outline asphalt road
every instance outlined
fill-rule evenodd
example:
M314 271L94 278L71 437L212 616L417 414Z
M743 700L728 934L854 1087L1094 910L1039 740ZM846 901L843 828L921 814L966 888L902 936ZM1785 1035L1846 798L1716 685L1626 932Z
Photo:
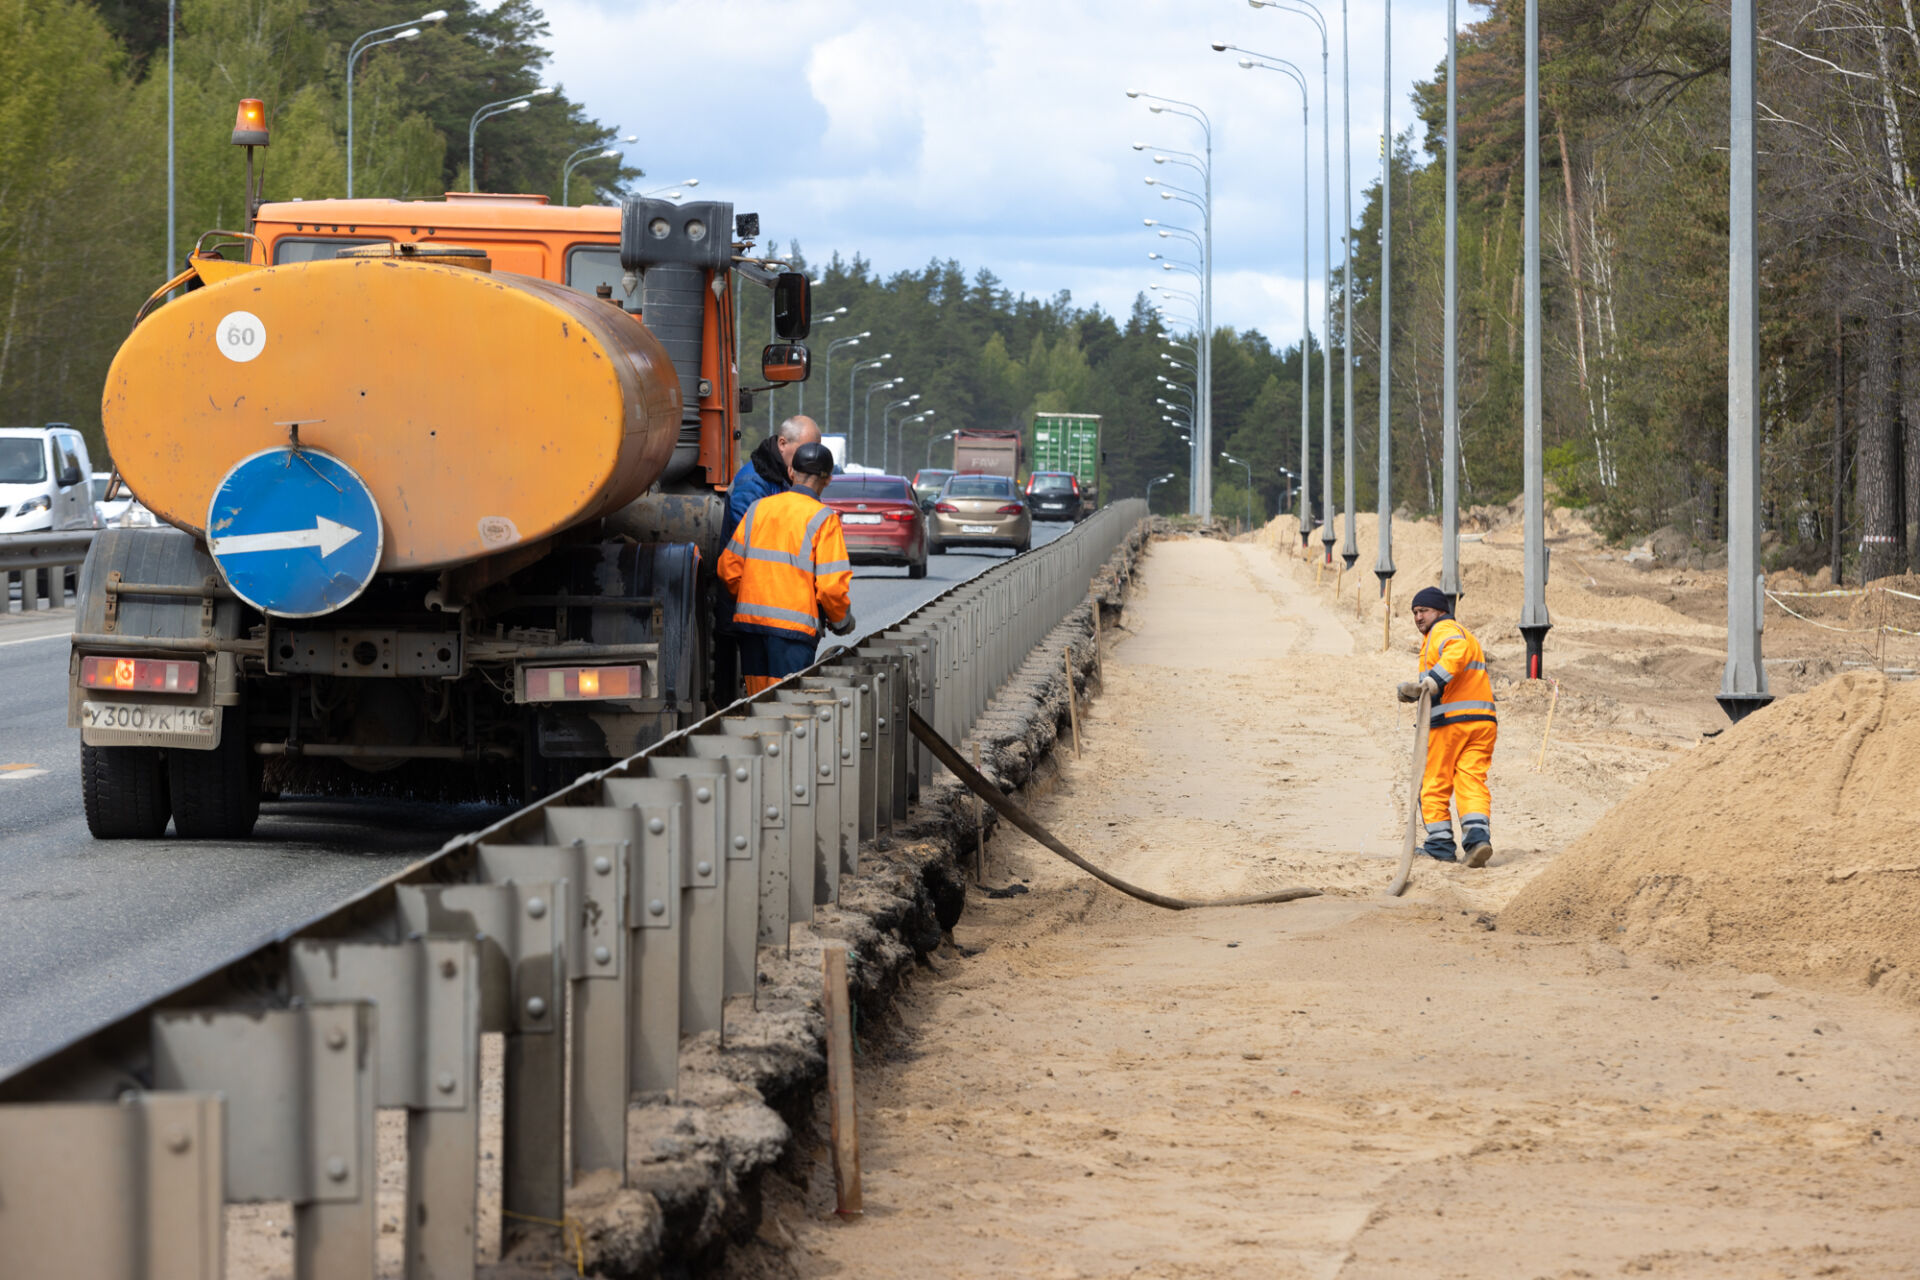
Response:
M0 618L0 943L0 1075L155 998L439 848L447 839L484 825L501 814L487 807L409 804L387 800L289 799L266 803L253 839L246 842L95 842L86 829L81 803L78 734L66 726L69 614ZM852 595L860 633L882 629L933 596L1007 558L1006 551L959 551L931 558L927 579L909 580L902 569L858 566ZM1070 526L1036 525L1035 544L1051 541Z

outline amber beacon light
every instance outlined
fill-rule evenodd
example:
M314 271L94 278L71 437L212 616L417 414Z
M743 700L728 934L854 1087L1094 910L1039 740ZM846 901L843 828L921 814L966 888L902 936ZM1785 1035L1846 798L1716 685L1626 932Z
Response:
M269 135L263 100L248 98L239 101L231 142L237 146L265 146L269 144Z

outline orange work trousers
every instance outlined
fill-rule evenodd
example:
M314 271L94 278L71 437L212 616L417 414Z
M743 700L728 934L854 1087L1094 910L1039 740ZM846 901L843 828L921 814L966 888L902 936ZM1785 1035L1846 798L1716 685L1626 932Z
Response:
M1470 721L1431 728L1421 793L1421 815L1429 833L1451 830L1450 800L1456 800L1462 825L1490 828L1491 800L1488 778L1497 735L1497 723L1490 721Z

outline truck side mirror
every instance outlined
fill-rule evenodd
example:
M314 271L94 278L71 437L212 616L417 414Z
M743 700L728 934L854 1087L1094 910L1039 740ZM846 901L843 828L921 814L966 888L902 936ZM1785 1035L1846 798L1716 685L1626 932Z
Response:
M774 286L773 307L774 331L779 338L790 340L804 340L810 333L810 280L805 274L797 272L783 272L778 277Z
M762 357L762 375L765 381L771 384L802 382L808 378L810 371L810 352L804 344L796 342L772 343L764 347Z

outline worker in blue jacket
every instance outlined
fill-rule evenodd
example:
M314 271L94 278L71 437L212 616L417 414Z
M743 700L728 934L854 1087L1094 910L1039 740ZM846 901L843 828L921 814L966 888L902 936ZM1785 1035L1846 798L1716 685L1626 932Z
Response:
M795 415L784 420L777 429L756 447L734 476L728 492L727 512L720 541L724 548L748 510L758 499L786 491L793 486L792 459L801 446L820 443L821 430L809 416ZM715 592L713 663L714 701L723 706L740 697L740 670L738 634L733 630L734 599L722 589Z

